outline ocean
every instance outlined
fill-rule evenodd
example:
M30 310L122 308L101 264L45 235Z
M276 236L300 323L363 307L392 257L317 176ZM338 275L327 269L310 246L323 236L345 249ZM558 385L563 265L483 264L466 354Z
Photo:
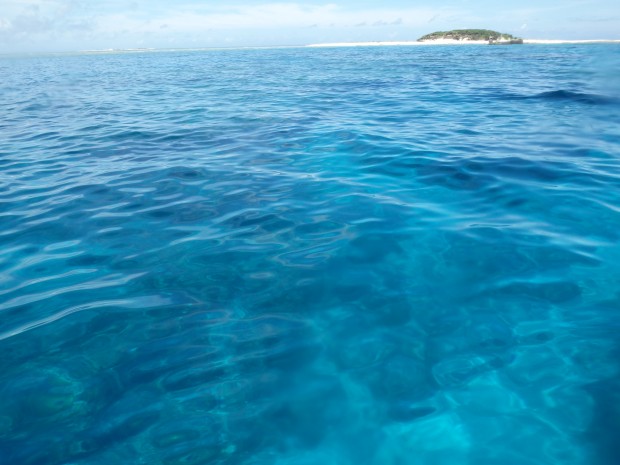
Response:
M214 50L1 57L0 67L0 463L10 465L234 465L618 465L620 459L620 44L562 45L305 48Z

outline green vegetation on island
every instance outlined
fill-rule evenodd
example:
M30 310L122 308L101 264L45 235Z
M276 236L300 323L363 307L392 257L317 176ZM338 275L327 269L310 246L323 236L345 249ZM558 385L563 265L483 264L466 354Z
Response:
M511 34L500 33L496 31L484 29L457 29L459 30L443 31L438 31L423 36L417 41L425 41L445 39L479 41L506 41L519 40Z

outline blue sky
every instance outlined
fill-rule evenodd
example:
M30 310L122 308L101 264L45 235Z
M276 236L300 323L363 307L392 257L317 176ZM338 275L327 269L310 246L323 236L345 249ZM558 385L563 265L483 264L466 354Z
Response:
M381 2L362 0L300 0L296 2L260 0L180 0L176 2L155 0L0 0L0 53L42 51L66 51L92 49L123 48L231 47L242 46L297 45L322 42L412 40L432 31L460 28L490 28L528 38L553 39L620 39L620 2L616 0L456 0L444 2L429 0L385 0Z

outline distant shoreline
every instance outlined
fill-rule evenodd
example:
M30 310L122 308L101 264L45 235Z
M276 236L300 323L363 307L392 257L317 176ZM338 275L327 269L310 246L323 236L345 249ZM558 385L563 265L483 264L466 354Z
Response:
M438 39L421 42L415 41L387 41L365 42L349 42L335 43L313 44L307 45L306 47L318 48L325 47L350 47L373 46L425 46L448 45L488 45L488 41L461 40L445 39ZM620 39L604 39L582 40L541 39L523 39L523 44L581 44L604 43L620 43Z
M256 50L310 48L349 47L405 46L421 46L454 45L464 46L473 45L488 45L488 41L438 39L424 42L412 41L378 41L356 42L318 43L314 44L298 45L259 46L180 48L161 49L157 48L103 49L64 51L5 53L0 51L0 57L25 56L59 56L79 54L90 55L98 55L136 53L194 52L203 51L226 50ZM573 40L551 39L523 39L523 44L620 44L620 39L593 39Z

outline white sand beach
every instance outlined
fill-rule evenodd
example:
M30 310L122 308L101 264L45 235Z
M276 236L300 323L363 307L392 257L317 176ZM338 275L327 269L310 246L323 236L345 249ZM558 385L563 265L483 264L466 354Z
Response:
M387 41L365 42L352 42L332 43L312 44L306 46L308 47L355 47L378 46L423 46L446 45L487 45L488 41L441 39L435 39L421 42L415 41ZM524 44L571 44L604 43L620 43L620 39L574 40L550 39L524 39Z
M584 40L564 40L542 39L524 39L524 43L529 44L577 44L584 43L582 44L591 43L620 43L620 39L606 39Z
M417 46L440 45L469 45L488 44L488 41L475 41L447 39L439 39L435 40L422 42L416 41L388 41L366 42L349 42L335 43L313 44L307 45L307 47L349 47L372 46Z

